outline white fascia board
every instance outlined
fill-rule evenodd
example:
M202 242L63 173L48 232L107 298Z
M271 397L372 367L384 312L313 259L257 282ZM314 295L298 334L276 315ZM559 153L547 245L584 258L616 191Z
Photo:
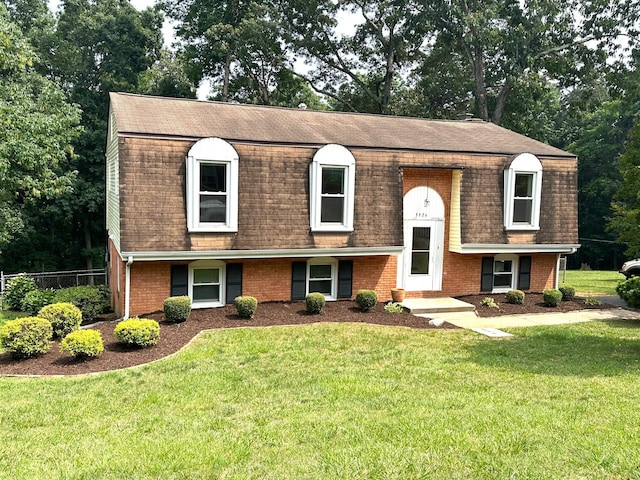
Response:
M461 249L458 253L467 254L482 254L489 253L493 254L508 253L515 253L519 254L528 253L563 253L568 254L575 253L582 244L462 244Z
M398 255L403 251L404 247L400 246L388 246L384 247L327 248L321 249L316 248L302 249L253 250L219 250L197 251L178 251L156 252L150 251L132 252L122 252L124 257L132 256L137 261L195 260L208 259L259 259L282 258L331 257L361 256Z

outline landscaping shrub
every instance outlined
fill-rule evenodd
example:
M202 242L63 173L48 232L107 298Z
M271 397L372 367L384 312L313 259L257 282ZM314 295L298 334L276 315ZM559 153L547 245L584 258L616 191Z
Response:
M101 286L78 286L62 289L57 291L55 298L55 303L72 303L81 310L83 321L88 322L94 321L98 315L107 311L110 309L109 298L105 296L105 287Z
M395 313L401 313L404 311L404 307L399 303L390 301L392 302L387 303L384 308L386 312Z
M364 289L357 292L355 300L358 305L360 310L364 312L368 311L376 305L378 301L378 298L376 292L372 290L366 290Z
M252 318L254 315L257 308L258 302L256 298L251 296L239 296L234 299L234 305L237 311L238 315L242 318Z
M190 314L191 310L191 299L187 296L176 296L170 297L164 300L163 309L166 321L173 323L178 323L186 321Z
M548 289L543 291L543 298L545 305L555 307L559 304L562 299L562 291L555 289Z
M633 276L619 283L616 287L616 291L621 298L632 308L640 308L640 276Z
M147 347L156 345L159 339L160 329L158 322L148 319L132 318L118 323L115 328L114 333L117 339L122 343L128 346L139 347Z
M0 345L9 352L15 358L29 358L46 352L50 348L52 335L52 327L49 321L42 318L34 317L24 317L14 320L7 321L4 325L0 327Z
M506 294L506 299L507 303L514 304L523 304L524 302L525 295L523 291L519 290L509 290Z
M313 292L308 294L305 299L306 303L306 309L307 313L312 314L320 314L326 302L326 300L323 294L317 292Z
M37 290L37 286L34 280L25 274L22 274L13 278L7 282L3 295L3 305L9 310L20 311L22 307L22 301L29 292Z
M22 301L22 311L32 316L36 316L41 309L45 306L53 303L55 295L55 291L52 289L45 289L43 290L32 290L26 294Z
M570 286L562 286L558 289L562 294L562 301L570 301L574 299L575 297L575 288L574 288Z
M594 297L588 297L584 300L584 304L588 306L598 306L602 305L602 302L598 299Z
M77 330L70 333L63 339L60 345L60 352L68 354L78 359L84 359L93 358L99 356L104 350L103 340L99 331L91 329L85 329L83 330Z
M79 329L82 319L82 314L79 308L70 303L55 303L44 307L39 311L38 316L45 319L51 323L53 331L54 337L62 338L71 332Z

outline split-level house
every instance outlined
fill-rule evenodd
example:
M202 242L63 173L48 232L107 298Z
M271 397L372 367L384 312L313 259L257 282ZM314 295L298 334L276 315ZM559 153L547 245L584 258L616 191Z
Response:
M510 289L539 292L557 285L559 257L577 250L577 160L574 155L489 123L475 120L452 121L268 107L111 93L107 146L107 212L109 277L115 311L126 317L159 310L165 298L176 295L190 295L194 309L230 304L237 295L254 295L260 302L301 300L310 292L321 292L330 300L353 298L359 289L374 289L382 300L389 299L391 288L405 288L407 297L438 297L506 291Z

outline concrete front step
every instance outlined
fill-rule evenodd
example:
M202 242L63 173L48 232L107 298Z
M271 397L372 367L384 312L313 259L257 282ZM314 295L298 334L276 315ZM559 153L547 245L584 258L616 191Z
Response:
M413 314L435 314L459 312L474 312L475 308L474 305L449 297L444 298L413 298L405 299L401 304Z

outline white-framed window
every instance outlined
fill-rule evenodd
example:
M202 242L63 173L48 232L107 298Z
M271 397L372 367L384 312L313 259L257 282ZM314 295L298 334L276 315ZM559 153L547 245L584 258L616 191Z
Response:
M355 159L349 150L342 146L334 144L329 144L319 149L314 156L310 169L310 224L312 231L353 231L355 182Z
M206 138L196 142L189 151L187 158L187 216L188 230L195 232L237 232L238 198L238 155L235 149L227 142L218 138Z
M189 265L189 296L192 302L192 309L218 307L225 305L225 294L224 290L225 284L225 263L218 261L211 261L204 260L194 262Z
M311 259L307 261L307 293L318 292L323 294L328 301L337 299L337 284L338 262L335 258L327 257L320 257Z
M499 255L494 258L493 273L493 292L505 292L515 288L517 257L508 255Z
M542 181L542 164L536 156L528 153L517 155L505 172L504 181L504 225L507 230L535 230L539 229Z

